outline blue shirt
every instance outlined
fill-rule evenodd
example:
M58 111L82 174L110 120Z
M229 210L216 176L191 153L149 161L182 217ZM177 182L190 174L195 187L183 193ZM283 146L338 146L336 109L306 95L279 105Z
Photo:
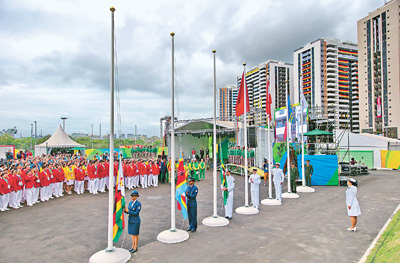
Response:
M188 185L186 192L186 195L188 200L187 205L191 207L197 207L197 203L196 198L198 193L198 189L197 186L193 185L193 186Z
M141 220L139 214L141 210L141 204L140 202L136 200L137 201L131 201L128 206L129 214L129 218L128 223L141 223Z

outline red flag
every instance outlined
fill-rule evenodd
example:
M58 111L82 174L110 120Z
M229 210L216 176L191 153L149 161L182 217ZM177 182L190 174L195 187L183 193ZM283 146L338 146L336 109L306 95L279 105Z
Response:
M267 95L266 100L266 113L270 121L271 121L271 117L272 113L271 112L272 98L270 90L270 83L268 79L267 82L267 92L266 97Z
M244 72L243 72L240 86L239 90L235 107L236 115L238 117L244 114L245 113L244 108L244 91L246 88L246 113L250 111L249 100L247 89L247 85Z
M287 137L287 126L288 128L287 123L289 122L286 122L285 127L283 140L286 141Z

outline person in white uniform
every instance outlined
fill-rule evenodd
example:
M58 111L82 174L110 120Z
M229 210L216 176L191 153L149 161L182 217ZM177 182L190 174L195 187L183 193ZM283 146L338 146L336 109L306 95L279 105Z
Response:
M229 170L226 171L226 177L227 185L226 189L222 184L221 187L222 191L228 191L228 196L227 201L225 207L225 218L232 219L233 207L233 192L235 185L235 180L233 176L232 177Z
M274 186L275 186L276 198L277 200L281 201L282 187L284 180L284 175L282 169L280 169L280 163L276 163L275 166L276 167L272 169L273 178Z
M248 181L251 185L251 198L253 207L254 207L258 209L259 205L259 186L261 182L261 178L260 177L257 173L257 169L255 168L253 169L253 173L250 177Z
M346 230L351 231L356 231L357 217L362 214L361 213L360 207L357 198L357 181L352 178L347 181L348 188L346 191L346 200L347 210L348 216L350 216L351 223L351 227Z

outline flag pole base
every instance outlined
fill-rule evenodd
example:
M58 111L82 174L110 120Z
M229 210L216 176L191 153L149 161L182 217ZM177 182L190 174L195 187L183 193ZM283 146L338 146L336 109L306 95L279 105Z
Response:
M254 207L248 206L241 206L243 207L238 207L235 211L236 213L246 215L252 215L257 214L259 213L259 209Z
M297 192L306 193L314 193L315 191L315 189L311 187L307 186L300 186L296 188Z
M229 224L229 220L226 218L218 216L211 216L204 219L203 218L202 224L211 227L218 227L227 226Z
M189 236L188 232L178 229L168 229L170 230L166 230L158 234L157 239L160 242L169 244L178 243L185 241L189 238Z
M298 194L289 192L285 192L287 193L283 193L281 196L282 198L295 199L300 197Z
M261 204L269 206L279 206L283 203L282 202L276 199L270 198L268 198L263 200L262 199Z
M131 258L131 253L127 250L122 248L118 248L114 247L113 251L102 250L96 253L91 256L88 262L91 263L123 263L128 262Z

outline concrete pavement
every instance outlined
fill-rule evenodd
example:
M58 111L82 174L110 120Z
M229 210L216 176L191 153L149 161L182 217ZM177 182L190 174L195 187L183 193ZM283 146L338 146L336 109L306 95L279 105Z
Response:
M190 239L184 243L168 245L156 241L157 233L170 228L170 185L161 185L157 188L139 189L140 198L143 208L141 214L142 221L138 252L132 255L131 262L177 262L181 261L202 262L285 262L357 262L400 202L400 175L398 171L372 171L369 175L356 178L359 182L358 198L360 203L362 214L359 218L358 231L349 233L346 229L350 224L345 205L345 187L331 186L316 186L317 193L301 194L299 199L284 199L282 206L274 207L260 206L260 214L247 216L234 213L233 218L228 226L220 228L209 228L201 224L202 219L212 214L212 181L211 172L206 172L206 180L196 183L199 188L198 201L198 231L190 234ZM0 213L0 262L86 262L92 254L107 247L107 216L108 194L92 195L85 193L85 195L71 195L20 209ZM234 208L244 204L244 177L235 176ZM126 230L119 241L115 246L130 249L131 239ZM177 211L176 227L186 229L188 224L183 222L181 214ZM267 186L260 185L260 200L267 198ZM223 215L222 197L218 192L218 207L219 215ZM284 192L287 185L285 180Z

